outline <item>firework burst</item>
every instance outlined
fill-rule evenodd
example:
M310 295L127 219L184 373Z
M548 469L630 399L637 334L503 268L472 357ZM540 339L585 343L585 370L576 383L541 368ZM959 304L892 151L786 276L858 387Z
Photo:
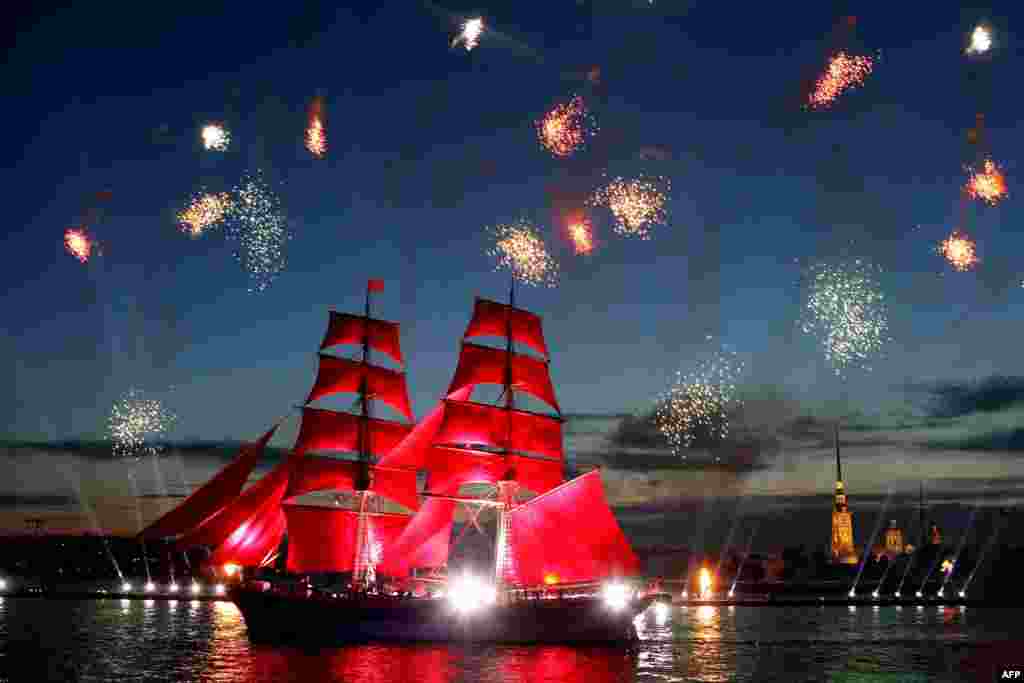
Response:
M576 255L588 255L592 253L595 247L594 240L593 227L591 222L587 216L579 216L571 219L566 228L566 233Z
M460 33L456 35L451 44L453 48L462 43L468 52L478 46L480 38L485 29L485 26L482 17L475 18L466 20L463 24Z
M808 98L807 106L812 109L825 108L831 106L843 92L861 86L872 71L874 65L871 57L851 55L844 52L839 52L830 59L824 72L817 80L813 89Z
M965 272L973 268L979 261L976 251L976 243L965 234L955 229L946 239L940 242L937 248L938 253L942 255L957 272Z
M512 224L500 225L493 229L495 244L487 253L498 260L494 270L508 270L517 281L530 285L554 287L558 285L559 271L558 263L550 254L545 243L538 230L531 224L523 220Z
M720 442L728 436L730 427L729 413L743 404L736 391L738 381L744 370L744 365L735 353L720 349L699 364L689 373L677 372L675 381L661 399L654 417L656 426L669 443L675 455L681 455L685 450L697 445L712 445Z
M241 249L236 255L245 269L249 272L251 281L250 291L264 291L284 269L286 264L285 246L290 237L287 220L278 197L264 180L258 170L255 174L247 175L235 190L229 216L233 234L240 241Z
M201 135L205 149L222 152L227 150L230 144L231 139L229 131L222 124L210 123L203 127L201 131Z
M990 29L983 25L978 25L972 32L969 44L965 51L969 55L978 55L986 53L992 48L993 41Z
M596 124L583 99L578 95L572 97L568 102L556 106L535 122L538 137L541 145L556 157L567 157L582 147L588 138L596 133Z
M843 376L849 368L860 367L870 370L869 361L888 340L888 314L878 277L878 269L860 258L834 264L820 264L809 269L801 322L802 331L819 339L827 361L832 365L836 375Z
M178 213L177 219L183 231L194 238L200 237L209 229L223 222L232 210L232 201L230 195L226 193L205 193L194 196L186 207Z
M627 180L620 177L613 180L605 187L597 191L589 203L595 206L607 206L616 220L615 230L618 234L637 237L641 239L649 239L652 225L666 223L667 192L671 190L668 179L659 177L652 179L635 179Z
M82 263L87 263L92 253L94 245L93 241L87 232L84 228L67 228L64 234L64 243L66 251Z
M158 448L151 441L165 434L176 420L176 416L165 408L159 400L146 397L140 390L130 389L113 405L108 420L108 430L115 455L137 457L148 451L155 454Z
M978 172L972 169L968 169L969 178L965 190L971 198L980 200L994 206L1004 199L1007 194L1007 187L1005 178L1000 168L990 159L986 159L982 165L982 170Z
M323 158L327 152L327 136L323 113L323 106L321 98L317 98L311 103L308 119L308 123L305 132L305 145L307 150L317 158Z

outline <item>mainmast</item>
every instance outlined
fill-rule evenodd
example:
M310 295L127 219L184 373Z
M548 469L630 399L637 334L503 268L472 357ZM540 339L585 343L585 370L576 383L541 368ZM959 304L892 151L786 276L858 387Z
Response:
M353 585L366 590L375 580L374 558L372 556L372 542L369 537L368 512L373 494L370 490L371 449L369 442L369 425L370 411L368 393L368 375L364 373L359 385L360 415L358 440L359 450L359 458L358 479L355 486L355 492L358 504L358 515L354 567ZM371 315L371 293L373 289L373 281L368 281L365 301L361 364L365 367L370 361L369 322Z
M512 410L514 410L514 398L512 388L512 363L514 348L512 325L512 311L515 306L515 276L513 275L510 286L509 303L510 309L506 315L505 335L506 339L506 357L504 381L504 388L506 423L506 438L503 448L504 462L502 478L496 483L499 504L495 548L495 582L500 595L511 569L511 555L509 545L511 536L509 513L515 502L517 483L510 474L512 463L511 454L512 432Z

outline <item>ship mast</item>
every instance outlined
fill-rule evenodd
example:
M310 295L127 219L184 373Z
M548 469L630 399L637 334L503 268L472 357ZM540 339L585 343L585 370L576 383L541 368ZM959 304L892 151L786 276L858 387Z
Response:
M506 313L506 360L504 380L504 391L506 419L506 436L504 448L504 472L501 480L497 481L498 507L498 516L495 546L495 578L496 588L500 596L511 568L510 537L510 511L515 501L517 483L510 475L512 462L511 453L512 411L514 407L514 398L512 388L512 363L514 348L512 329L512 310L515 306L515 277L514 272L511 279L509 299L509 309Z
M371 448L369 443L369 425L370 411L368 393L368 375L364 372L359 386L360 416L358 440L359 448L359 473L355 488L356 497L358 502L358 517L353 580L353 586L366 591L374 581L375 575L368 521L369 507L373 495L370 489ZM369 324L371 313L371 285L368 281L365 303L361 362L365 368L370 359Z

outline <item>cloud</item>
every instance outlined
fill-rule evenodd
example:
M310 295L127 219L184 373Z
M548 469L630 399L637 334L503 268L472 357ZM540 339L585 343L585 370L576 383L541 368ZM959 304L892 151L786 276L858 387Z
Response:
M958 417L980 412L990 413L1003 410L1017 403L1024 402L1024 377L1015 377L993 376L978 382L946 382L933 384L929 387L922 387L932 395L930 414L935 417Z

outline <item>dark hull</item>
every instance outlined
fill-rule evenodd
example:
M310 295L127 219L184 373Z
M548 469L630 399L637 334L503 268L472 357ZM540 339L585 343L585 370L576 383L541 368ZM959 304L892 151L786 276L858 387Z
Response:
M463 641L535 643L628 643L638 639L632 620L650 604L651 599L637 600L618 610L611 610L601 599L527 600L486 607L469 614L456 613L446 600L407 598L367 597L341 598L297 596L244 590L232 591L231 597L243 614L250 639L255 642L335 643L376 640L409 641Z

